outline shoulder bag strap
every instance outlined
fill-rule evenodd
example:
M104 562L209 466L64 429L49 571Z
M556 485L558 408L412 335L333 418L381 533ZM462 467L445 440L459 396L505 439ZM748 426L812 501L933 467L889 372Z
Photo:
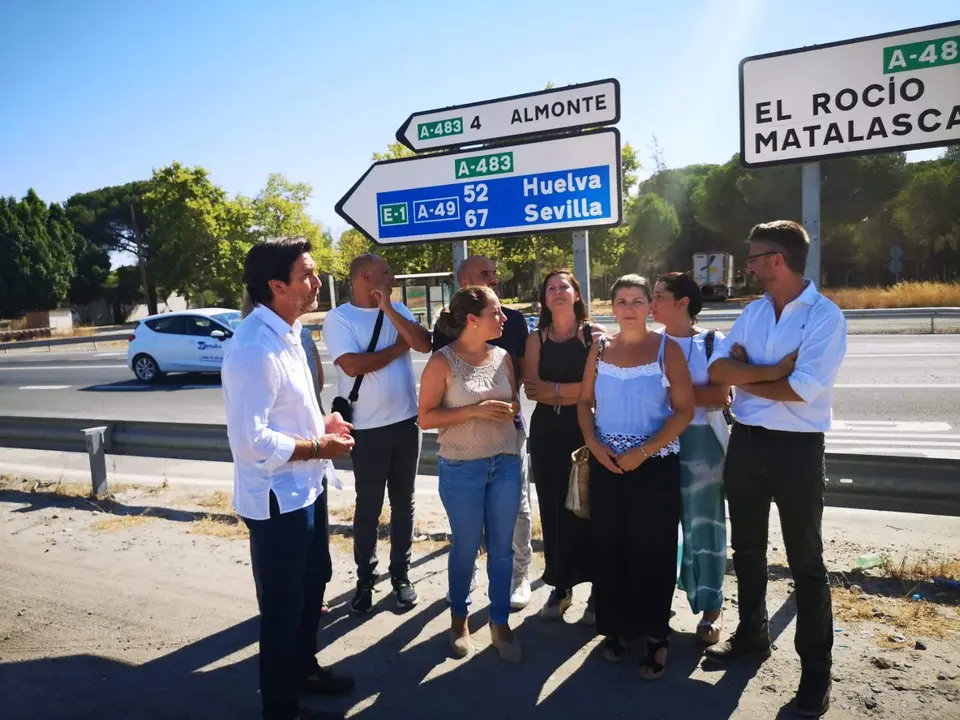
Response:
M589 350L593 341L591 324L588 320L583 323L582 329L584 340L585 347Z
M706 357L708 362L712 356L714 348L715 340L715 330L709 330L706 335L705 340L705 345Z
M371 340L366 351L368 353L375 350L382 328L384 316L384 312L380 310L377 317ZM363 381L364 375L360 373L356 378L351 391L348 397L349 402L352 404L357 401L360 387Z

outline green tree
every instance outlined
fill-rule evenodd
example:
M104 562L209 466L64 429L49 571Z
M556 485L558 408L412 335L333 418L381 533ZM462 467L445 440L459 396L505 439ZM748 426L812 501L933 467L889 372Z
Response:
M75 194L66 201L65 209L76 230L92 245L108 253L122 253L135 257L139 268L142 294L151 314L157 313L157 290L151 276L151 265L162 249L162 237L152 235L150 219L144 205L144 197L151 189L150 181L134 181L123 185L111 186L88 192Z
M256 237L251 231L253 212L250 202L242 199L230 200L223 189L211 182L207 171L199 167L188 168L177 162L153 172L150 191L144 196L144 207L151 220L150 235L163 238L163 248L154 261L154 278L167 293L178 292L190 299L207 298L209 293L221 302L234 306L239 303L242 285L242 266L247 251Z
M53 309L66 302L75 270L74 251L77 240L75 232L60 205L45 205L34 190L30 189L20 202L9 196L0 203L0 314L17 315L26 311Z
M649 192L640 197L634 207L630 223L629 237L636 264L636 270L643 272L654 271L662 267L667 251L680 232L680 225L674 207L655 192Z
M265 187L253 200L251 206L254 233L258 239L295 236L308 238L312 245L314 258L321 273L334 272L337 267L336 254L329 234L325 234L320 224L311 219L307 211L307 205L312 195L312 187L306 183L293 183L281 174L274 173L269 176Z

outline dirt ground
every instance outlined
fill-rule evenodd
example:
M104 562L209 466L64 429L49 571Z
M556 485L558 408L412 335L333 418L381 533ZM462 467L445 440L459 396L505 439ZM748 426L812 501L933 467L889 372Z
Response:
M46 486L8 479L0 483L0 717L21 720L35 718L259 718L256 670L257 615L245 533L229 511L229 495L180 487L120 489L111 503L84 498L79 488ZM331 609L322 626L320 662L358 678L353 697L317 705L356 718L665 718L792 718L791 702L800 671L792 645L796 608L775 514L771 523L769 604L776 648L770 661L724 669L705 665L692 634L696 624L680 591L675 594L671 652L666 676L656 684L639 681L635 659L612 667L602 661L594 632L578 624L589 589L582 585L564 622L548 623L535 616L548 592L538 581L532 605L512 618L526 655L521 666L505 666L489 646L484 572L471 623L478 652L467 661L452 660L446 648L446 522L436 496L418 496L418 534L411 576L422 599L412 612L397 611L384 579L379 586L377 613L357 618L345 612L354 581L349 536L352 497L333 493L331 515L335 579L327 594ZM960 593L917 577L955 571L960 554L960 519L828 508L825 517L826 558L836 587L835 680L830 718L960 718ZM857 556L879 552L895 562L863 572L854 571ZM735 582L728 569L726 620L730 630L736 621ZM539 577L543 562L537 554L533 577ZM928 567L914 567L924 557Z

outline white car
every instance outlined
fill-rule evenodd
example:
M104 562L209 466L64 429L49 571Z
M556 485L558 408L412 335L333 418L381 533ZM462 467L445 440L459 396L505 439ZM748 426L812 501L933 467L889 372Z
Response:
M127 363L138 379L145 382L154 382L168 372L220 372L224 357L225 345L241 321L241 311L221 308L206 308L177 312L171 312L150 316L139 321L129 339Z

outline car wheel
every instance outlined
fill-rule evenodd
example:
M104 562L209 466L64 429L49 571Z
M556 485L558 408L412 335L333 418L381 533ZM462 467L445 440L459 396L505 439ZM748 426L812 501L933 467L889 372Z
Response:
M136 376L139 380L146 382L154 382L160 378L162 374L155 360L147 354L140 354L135 357L133 363L133 369Z

